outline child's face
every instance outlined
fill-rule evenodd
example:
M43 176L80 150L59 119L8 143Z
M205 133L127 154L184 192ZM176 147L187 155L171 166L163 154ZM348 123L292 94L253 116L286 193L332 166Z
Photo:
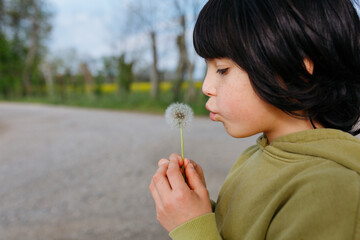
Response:
M273 132L278 130L278 120L284 113L275 107L263 101L254 91L252 87L247 73L239 67L230 59L223 58L221 59L215 59L207 60L207 73L203 83L202 89L203 93L209 97L206 107L210 112L210 118L214 121L218 121L222 122L227 132L234 137L245 137L264 132L267 136Z

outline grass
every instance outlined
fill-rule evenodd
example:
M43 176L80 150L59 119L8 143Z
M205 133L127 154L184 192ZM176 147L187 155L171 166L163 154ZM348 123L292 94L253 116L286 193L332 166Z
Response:
M149 93L141 91L142 92L132 92L128 94L123 94L120 96L114 93L106 93L89 95L83 94L76 94L74 93L61 96L56 96L52 98L45 96L18 97L9 99L1 99L17 102L38 103L55 105L72 106L90 108L121 110L163 114L168 105L172 103L172 93L169 91L162 91L159 95L158 99L152 99ZM188 103L193 108L195 115L204 115L208 113L204 106L207 99L202 93L198 92L194 100Z

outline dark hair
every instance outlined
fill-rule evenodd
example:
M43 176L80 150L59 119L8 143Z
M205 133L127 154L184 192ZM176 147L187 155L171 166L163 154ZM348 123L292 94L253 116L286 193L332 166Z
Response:
M339 129L357 136L360 132L360 128L356 125L360 118L360 27L359 16L350 0L209 0L200 13L194 29L194 47L198 54L205 59L222 58L229 58L247 72L253 87L256 92L263 100L296 117L308 118L321 123L324 127ZM308 72L304 63L304 59L310 60L313 64L313 73ZM299 114L299 111L307 112L305 116Z

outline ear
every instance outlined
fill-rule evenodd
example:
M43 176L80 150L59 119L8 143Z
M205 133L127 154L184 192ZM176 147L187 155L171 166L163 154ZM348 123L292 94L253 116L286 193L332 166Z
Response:
M303 63L304 61L304 65L308 73L312 75L313 73L314 68L314 64L312 60L310 58L306 57L305 59L304 57Z

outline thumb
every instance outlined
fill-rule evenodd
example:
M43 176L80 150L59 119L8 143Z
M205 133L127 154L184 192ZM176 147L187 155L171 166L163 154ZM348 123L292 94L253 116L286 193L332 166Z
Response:
M186 159L188 161L186 165L185 163L186 168L185 170L188 182L190 189L196 191L205 187L202 181L200 176L195 169L194 165Z

